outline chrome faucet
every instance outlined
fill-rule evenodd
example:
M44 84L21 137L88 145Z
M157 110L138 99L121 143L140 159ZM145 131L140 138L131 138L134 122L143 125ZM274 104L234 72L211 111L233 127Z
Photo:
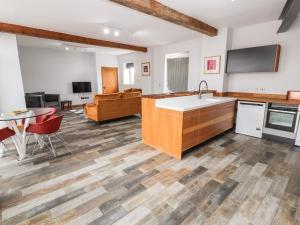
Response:
M199 83L199 87L198 98L201 99L202 97L203 91L209 92L208 91L208 85L206 81L204 80L203 80ZM205 89L207 90L201 89L202 82L203 83L205 84Z

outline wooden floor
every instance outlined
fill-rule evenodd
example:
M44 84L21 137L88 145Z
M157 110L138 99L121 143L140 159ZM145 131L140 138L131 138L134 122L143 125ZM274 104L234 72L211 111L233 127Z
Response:
M59 157L55 158L46 150L38 151L34 157L29 154L25 161L17 162L14 150L0 161L0 205L1 209L0 224L97 224L110 225L149 224L174 225L178 224L243 225L275 225L300 224L300 151L290 146L230 133L211 142L185 155L182 161L178 161L141 143L141 123L138 116L103 124L88 122L84 117L69 112L64 120L62 131L67 144L56 143Z

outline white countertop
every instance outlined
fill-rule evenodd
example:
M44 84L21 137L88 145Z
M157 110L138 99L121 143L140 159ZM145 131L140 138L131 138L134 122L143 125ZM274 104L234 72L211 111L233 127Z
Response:
M198 95L194 95L190 96L174 97L171 98L157 99L155 103L156 107L178 111L187 111L206 107L220 104L237 100L236 98L226 97L220 97L204 96L200 99L199 100Z

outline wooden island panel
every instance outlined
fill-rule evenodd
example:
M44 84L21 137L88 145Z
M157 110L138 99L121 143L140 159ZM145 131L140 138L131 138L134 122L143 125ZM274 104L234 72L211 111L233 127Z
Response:
M209 139L214 137L219 134L224 132L229 129L233 127L235 111L235 102L228 102L230 103L225 103L208 107L202 108L196 110L185 112L183 114L183 121L182 134L183 138L182 143L182 151L188 150L188 149ZM196 142L194 138L197 133L197 137Z
M182 112L176 112L178 111L156 108L155 105L155 99L147 98L142 98L142 137L143 143L152 147L160 150L176 158L181 158L181 154L182 132Z
M233 127L235 112L235 101L216 105L189 111L185 111L185 112L159 108L155 108L155 99L149 98L142 98L142 137L143 143L160 150L178 159L182 159L182 153L190 148L218 135Z

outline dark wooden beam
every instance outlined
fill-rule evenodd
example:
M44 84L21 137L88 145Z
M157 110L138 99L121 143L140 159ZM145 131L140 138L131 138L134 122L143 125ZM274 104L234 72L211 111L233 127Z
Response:
M216 36L218 32L217 29L207 24L192 17L186 15L180 12L162 4L154 0L110 0L110 1L124 6L146 14L151 15L170 22L196 31L205 34L209 36Z
M52 31L40 29L29 27L17 25L13 24L3 23L0 22L0 32L12 33L15 34L35 37L63 41L91 45L105 47L113 48L124 49L143 52L147 52L147 48L143 47L125 44L114 42L96 39L85 37L69 34Z
M289 30L289 29L297 18L300 11L300 1L298 0L288 0L285 5L283 10L279 18L280 19L282 19L282 23L277 32L278 33L283 33Z

